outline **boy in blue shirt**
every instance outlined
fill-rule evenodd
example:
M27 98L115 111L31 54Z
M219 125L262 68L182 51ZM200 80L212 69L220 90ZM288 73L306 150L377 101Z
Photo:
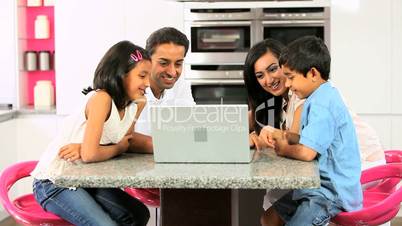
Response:
M273 134L275 150L278 155L305 161L318 160L321 187L316 189L302 189L292 191L274 203L267 213L270 220L269 225L281 225L296 226L327 225L330 219L342 211L353 211L362 208L362 192L360 182L361 167L359 150L354 125L346 107L337 89L328 82L330 69L330 53L321 39L309 36L293 41L280 56L279 63L287 79L285 85L291 89L300 99L306 98L303 108L300 129L300 136L284 131L277 132Z

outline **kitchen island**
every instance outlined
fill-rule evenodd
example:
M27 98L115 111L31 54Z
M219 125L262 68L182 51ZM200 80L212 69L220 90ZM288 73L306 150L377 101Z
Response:
M149 188L161 188L161 222L163 226L198 225L210 225L231 226L238 225L238 189L284 189L317 188L321 185L316 161L306 162L279 157L270 149L253 153L252 163L246 164L168 164L154 163L152 155L142 154L124 154L106 162L84 164L79 162L71 163L60 160L58 170L54 172L53 180L58 186L73 187L126 187Z

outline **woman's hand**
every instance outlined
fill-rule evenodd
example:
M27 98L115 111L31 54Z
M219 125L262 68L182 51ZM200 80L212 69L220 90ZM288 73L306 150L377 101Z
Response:
M81 148L81 144L77 143L71 143L69 144L64 146L60 148L58 155L60 158L70 162L80 159L81 159L81 153L80 155Z
M259 137L263 144L271 148L274 148L275 142L275 140L273 138L273 134L281 130L279 130L273 127L269 126L266 126L261 129Z
M255 131L254 131L249 134L249 142L250 148L254 148L258 151L262 149L264 146L263 142L261 140L258 135L257 135Z

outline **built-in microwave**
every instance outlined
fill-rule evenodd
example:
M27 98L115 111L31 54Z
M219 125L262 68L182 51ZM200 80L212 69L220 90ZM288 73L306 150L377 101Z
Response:
M262 9L257 25L259 39L262 40L268 38L276 39L286 45L292 41L298 38L309 35L316 36L324 40L329 47L330 41L330 24L329 20L330 16L330 10L326 7L311 7L309 8L266 8Z
M199 65L214 65L237 64L242 64L249 49L255 42L255 22L253 19L255 16L254 10L250 9L192 9L185 12L185 33L191 38L189 52L186 61L188 64Z

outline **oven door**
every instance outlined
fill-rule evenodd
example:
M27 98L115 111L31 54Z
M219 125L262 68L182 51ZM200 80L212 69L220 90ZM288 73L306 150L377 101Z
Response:
M324 20L279 20L277 21L273 20L271 21L262 21L263 35L263 39L270 38L275 39L281 42L286 45L291 42L301 37L310 35L318 37L325 41L325 42L329 47L329 27Z
M220 84L213 81L210 82L206 81L202 82L201 80L199 83L195 82L192 82L192 94L197 105L198 104L248 104L247 90L244 85L240 81L237 83L233 81L226 83L222 80Z
M243 64L231 65L192 65L186 64L185 67L185 72L186 78L190 80L211 79L215 80L224 79L243 80Z
M193 22L186 22L185 28L188 35L189 33L191 38L189 55L186 58L187 63L192 64L231 64L238 64L243 63L248 52L253 43L254 37L254 31L255 27L252 21L201 21L197 22L191 21Z

